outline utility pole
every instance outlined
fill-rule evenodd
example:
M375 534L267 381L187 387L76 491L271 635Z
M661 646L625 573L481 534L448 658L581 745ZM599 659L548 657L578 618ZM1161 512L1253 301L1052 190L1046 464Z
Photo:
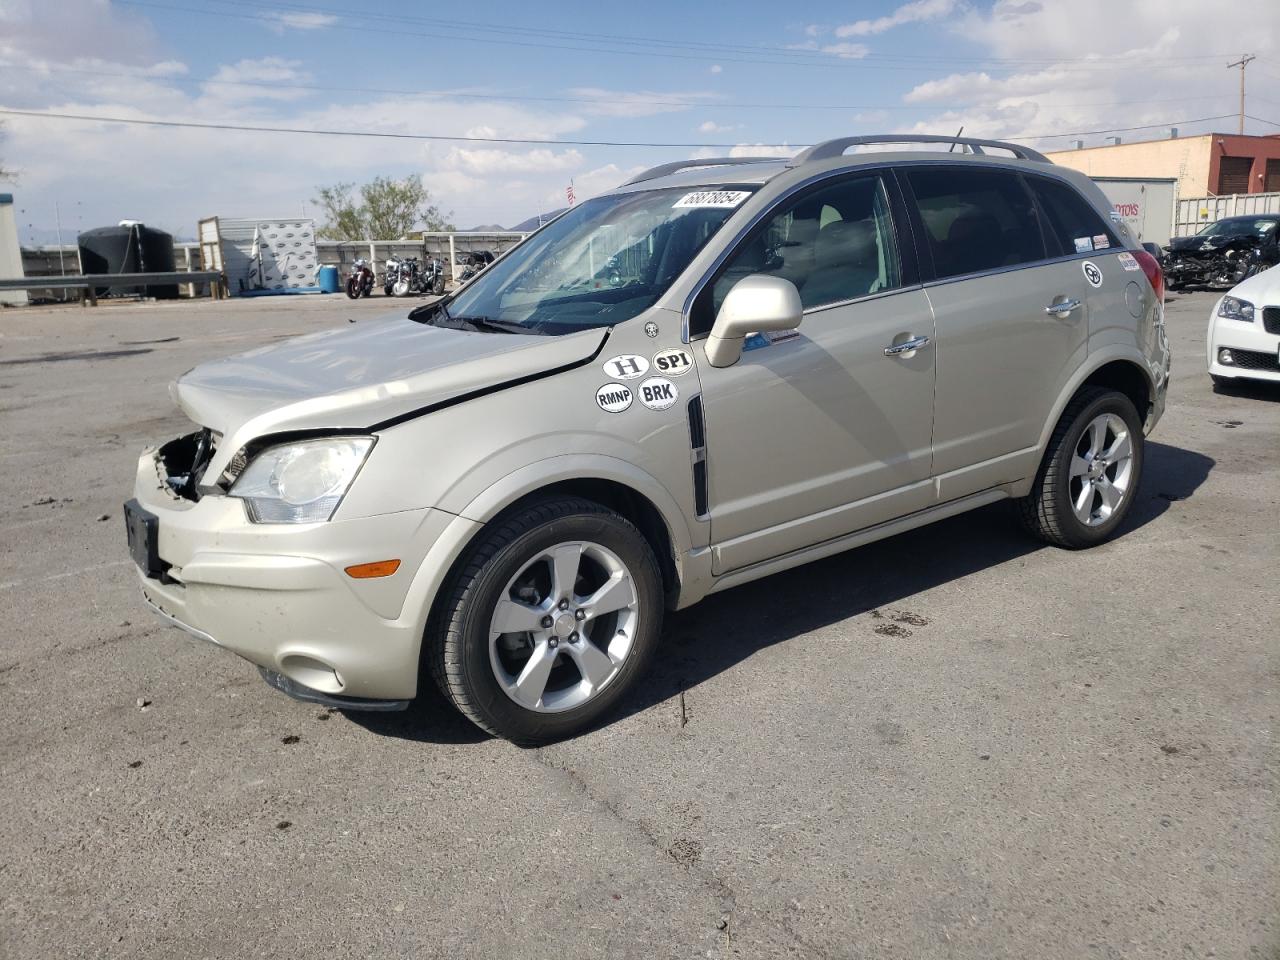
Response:
M1243 55L1240 60L1227 65L1228 69L1239 67L1240 71L1239 116L1239 124L1238 131L1242 136L1245 130L1244 126L1245 118L1245 69L1252 60L1257 58L1253 55Z

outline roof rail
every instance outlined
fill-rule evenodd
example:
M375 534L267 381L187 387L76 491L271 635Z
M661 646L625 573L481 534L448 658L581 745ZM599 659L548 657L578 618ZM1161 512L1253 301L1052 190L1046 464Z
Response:
M968 147L976 154L984 154L984 147L997 148L1009 151L1020 159L1051 163L1043 154L1023 146L1003 141L939 135L898 134L894 135L876 135L854 136L833 139L814 145L799 153L788 162L788 167L795 167L805 163L842 156L849 147L872 144L919 143L943 143Z
M621 185L626 186L663 177L687 169L756 163L780 160L778 157L724 157L718 158L692 159L661 164L648 169Z

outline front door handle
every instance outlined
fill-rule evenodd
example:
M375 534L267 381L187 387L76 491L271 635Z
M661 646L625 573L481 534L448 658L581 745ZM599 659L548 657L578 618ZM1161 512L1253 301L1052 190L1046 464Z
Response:
M884 349L885 356L890 357L914 351L923 347L929 343L931 338L928 336L920 335L912 338L901 343L889 346Z
M1065 318L1073 311L1079 308L1083 305L1081 300L1074 298L1065 298L1049 305L1044 308L1046 314L1060 318Z

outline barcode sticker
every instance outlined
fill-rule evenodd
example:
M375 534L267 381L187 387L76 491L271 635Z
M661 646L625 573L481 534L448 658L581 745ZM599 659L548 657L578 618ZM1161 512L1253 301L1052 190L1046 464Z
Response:
M751 194L746 191L729 191L702 191L689 193L680 198L672 208L734 208L742 203Z

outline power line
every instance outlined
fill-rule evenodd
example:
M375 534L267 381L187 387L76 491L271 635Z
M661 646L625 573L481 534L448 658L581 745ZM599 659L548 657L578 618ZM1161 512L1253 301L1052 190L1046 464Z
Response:
M536 35L554 38L663 46L688 49L702 49L709 53L717 51L823 57L832 58L833 54L787 46L754 45L638 36L619 37L611 34L592 33L523 26L505 26L450 18L449 24L441 24L438 19L372 12L361 12L357 20L381 20L395 23L414 22L442 29L466 29L520 35ZM1133 60L1132 56L1059 58L956 57L948 56L868 53L863 59L911 62L957 62L1031 64L1114 61L1130 64ZM344 19L353 19L348 11L290 2L272 2L272 9ZM1163 61L1217 60L1230 54L1202 54L1159 58ZM258 0L210 0L223 5L261 9ZM277 24L288 25L282 17L268 15L268 19Z
M468 36L458 27L436 21L417 21L430 23L431 33L408 31L401 28L390 31L390 36L563 50L587 53L665 58L705 62L711 55L718 61L771 66L843 67L860 69L917 72L923 63L946 62L945 58L934 57L914 59L870 55L860 58L843 57L834 53L771 47L762 50L768 58L737 56L735 49L725 53L703 50L687 53L673 51L690 48L675 41L659 41L669 46L654 50L624 48L643 42L600 35L584 35L592 45L584 46L572 36L557 37L571 43L552 43L523 40ZM276 27L287 26L289 21L278 14L215 10L158 3L147 0L115 0L116 4L175 12L253 21ZM1008 61L1003 68L1012 69L1015 64L1069 66L1077 69L1103 67L1113 68L1131 62L1127 59L1079 58L1080 59ZM376 18L376 14L352 18L338 12L313 8L295 8L297 12L316 13L339 20L355 20L339 29L389 36L386 28L361 26L360 20ZM1164 62L1182 62L1181 57L1164 60L1151 59L1144 62L1147 67ZM316 29L334 29L334 23L316 24ZM415 22L407 18L392 18L396 23ZM989 63L994 61L975 58L973 63ZM603 49L600 44L623 48ZM516 31L522 37L532 31Z
M965 105L920 104L916 105L777 103L727 102L703 99L642 99L629 96L621 101L608 97L545 97L496 93L474 93L450 91L415 90L339 85L316 85L244 80L220 80L215 77L205 78L153 76L137 73L90 70L60 66L40 65L38 71L150 81L169 84L208 85L317 92L338 92L498 101L564 103L604 106L617 104L721 109L872 110L900 111L917 110L960 111L969 108ZM1108 107L1139 104L1218 100L1230 95L1218 94L1208 96L1079 103L1047 103L1037 100L1042 106L1057 108ZM13 64L0 64L0 69L30 70Z
M33 118L161 127L286 134L451 142L529 145L545 147L568 146L641 147L679 149L705 148L730 149L742 147L798 149L808 144L766 143L743 144L568 140L551 140L402 133L394 132L284 127L116 117L60 113L0 108L0 115L22 116ZM1169 120L1155 124L1081 131L1038 134L1023 133L1006 135L1006 139L1037 140L1127 132L1214 121L1236 116L1232 113L1209 117Z

